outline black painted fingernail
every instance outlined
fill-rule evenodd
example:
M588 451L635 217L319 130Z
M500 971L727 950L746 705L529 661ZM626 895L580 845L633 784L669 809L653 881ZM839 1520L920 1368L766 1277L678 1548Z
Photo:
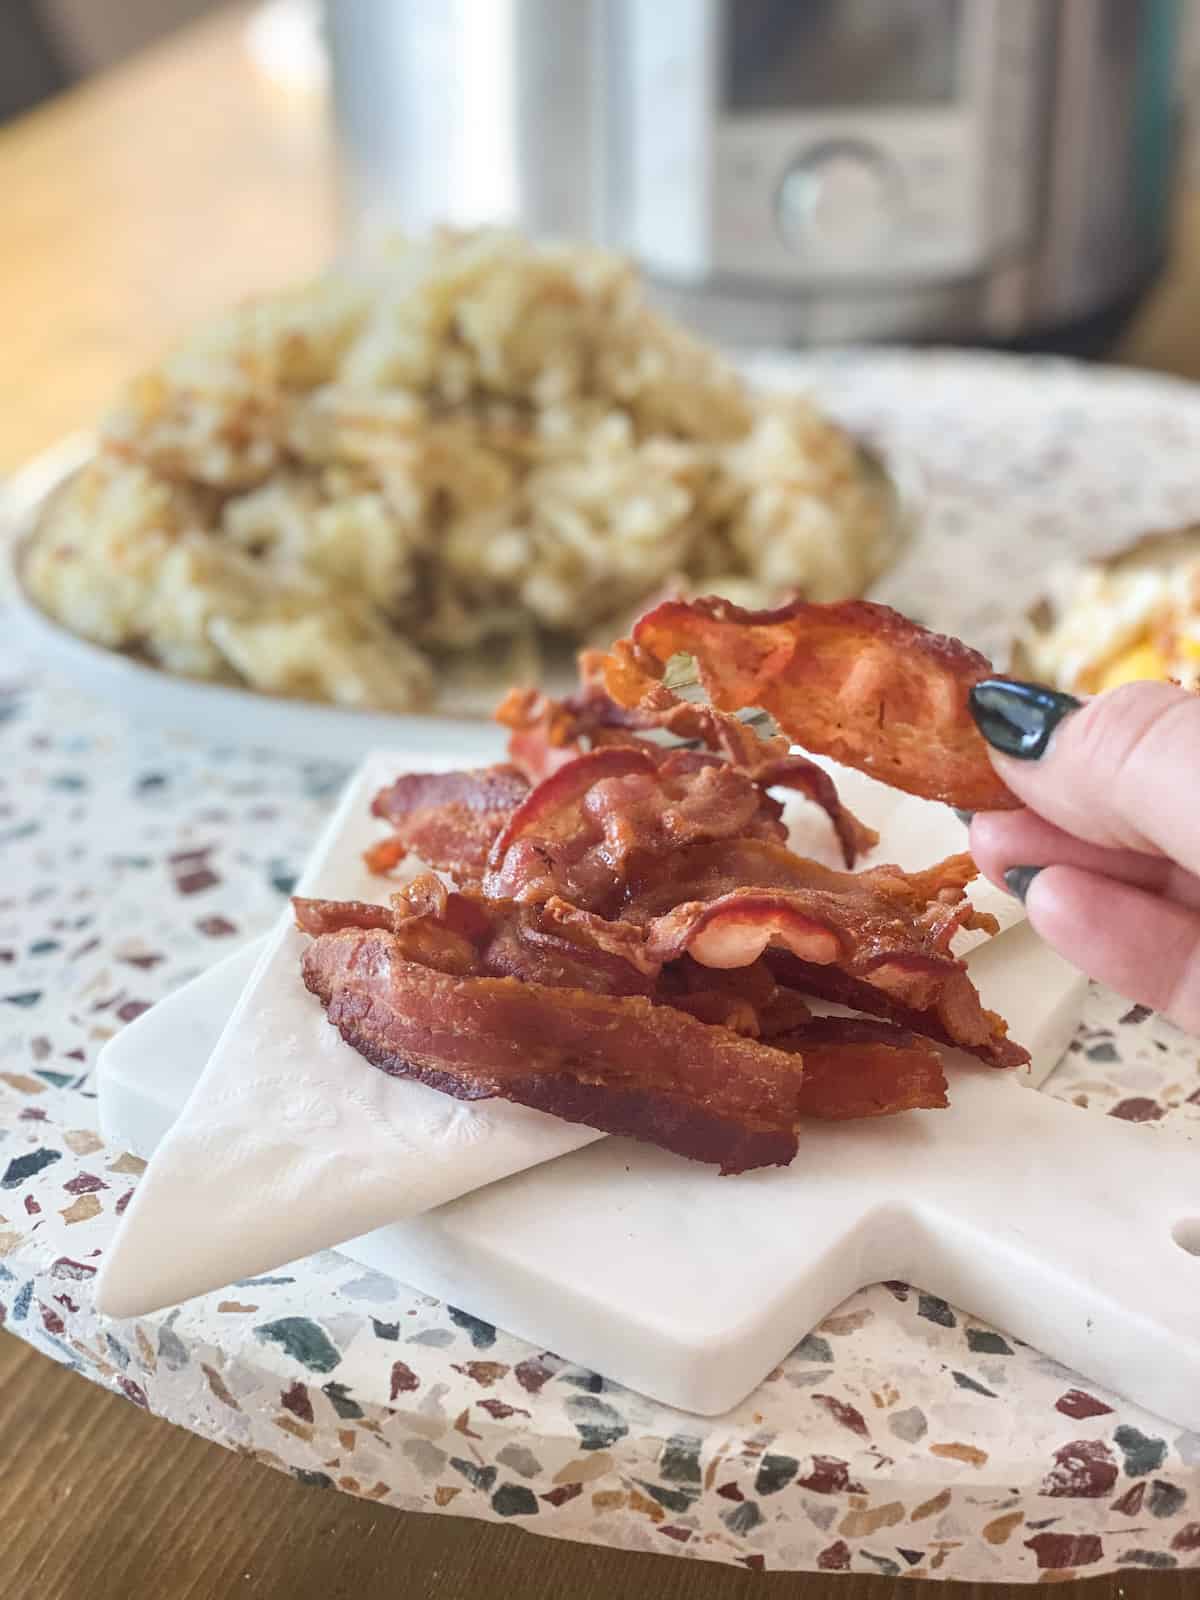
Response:
M985 679L974 686L969 695L969 709L984 738L999 752L1018 759L1035 760L1043 756L1057 727L1068 714L1080 708L1082 702L1071 695L1040 685L1004 679Z
M1024 903L1030 886L1034 879L1044 868L1040 866L1019 865L1006 870L1003 876L1006 885L1013 896Z
M966 826L970 826L975 813L971 811L953 807L953 811L960 821Z

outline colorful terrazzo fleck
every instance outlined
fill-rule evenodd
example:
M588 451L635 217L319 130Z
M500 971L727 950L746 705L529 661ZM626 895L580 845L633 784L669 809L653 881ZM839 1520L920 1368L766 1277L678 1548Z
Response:
M673 1412L330 1252L145 1320L103 1325L90 1309L89 1283L143 1164L101 1144L88 1077L99 1046L124 1023L273 920L341 780L338 769L129 731L118 715L35 678L20 660L0 659L0 842L7 866L0 897L0 1325L128 1399L320 1488L336 1488L403 1509L502 1519L546 1534L770 1569L1025 1581L1119 1569L1200 1567L1200 1439L1102 1394L1017 1341L916 1288L888 1283L859 1294L814 1329L744 1405L716 1421ZM1047 558L1069 542L1097 549L1139 530L1199 516L1200 399L1164 383L959 356L888 354L814 359L823 395L842 414L919 458L931 486L924 538L886 584L884 598L1000 653L1012 613L1031 597ZM1200 1123L1200 1052L1195 1041L1111 995L1093 989L1078 1037L1047 1091L1095 1112L1193 1132Z

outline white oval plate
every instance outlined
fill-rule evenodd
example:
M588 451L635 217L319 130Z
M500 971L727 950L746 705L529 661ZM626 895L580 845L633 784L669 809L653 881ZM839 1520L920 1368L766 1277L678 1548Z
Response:
M85 691L119 705L131 718L186 731L208 742L259 747L317 759L354 762L381 744L404 747L410 744L459 756L493 757L503 742L498 728L466 715L433 716L361 712L324 704L273 697L255 691L180 677L84 639L53 621L33 601L22 582L21 563L24 547L44 500L87 460L92 445L89 436L74 436L32 463L7 486L0 508L0 521L5 533L4 591L8 618L32 657Z
M5 541L2 581L10 622L32 657L88 693L117 704L131 717L192 734L208 742L264 748L312 758L356 762L373 748L412 748L480 759L495 758L503 739L488 717L506 684L460 681L441 687L438 714L369 712L267 695L259 691L185 678L84 639L55 622L31 599L20 571L25 546L46 498L89 458L94 440L84 433L65 440L17 474L0 492L0 532ZM923 486L919 469L911 459L897 459L890 450L880 460L892 483L896 501L897 554L906 548L916 527ZM802 384L802 363L781 362L770 371L772 388L799 388ZM568 669L548 670L542 686L565 690L570 680Z

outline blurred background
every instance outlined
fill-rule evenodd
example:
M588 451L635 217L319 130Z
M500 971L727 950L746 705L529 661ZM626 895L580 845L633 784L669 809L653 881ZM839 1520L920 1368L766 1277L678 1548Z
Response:
M274 288L391 229L495 222L612 245L635 259L660 304L708 337L734 348L884 341L980 344L1118 358L1190 373L1200 369L1200 319L1186 315L1200 272L1200 0L642 0L277 0L232 6L208 0L6 0L0 11L0 157L8 156L7 263L0 266L9 366L0 401L21 396L26 455L93 413L113 384L196 318L245 294ZM31 329L19 299L33 273L48 304L46 272L63 275L55 316ZM71 401L29 395L29 384L69 342ZM49 241L71 229L72 249L57 260Z

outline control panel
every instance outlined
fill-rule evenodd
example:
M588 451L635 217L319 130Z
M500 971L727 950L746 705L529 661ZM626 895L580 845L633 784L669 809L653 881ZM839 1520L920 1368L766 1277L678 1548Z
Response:
M1038 71L1045 16L1036 0L840 0L838 5L809 6L786 0L624 0L623 30L631 69L625 166L631 184L623 240L650 271L695 283L715 276L779 287L829 282L935 281L970 275L1021 249L1036 228Z

